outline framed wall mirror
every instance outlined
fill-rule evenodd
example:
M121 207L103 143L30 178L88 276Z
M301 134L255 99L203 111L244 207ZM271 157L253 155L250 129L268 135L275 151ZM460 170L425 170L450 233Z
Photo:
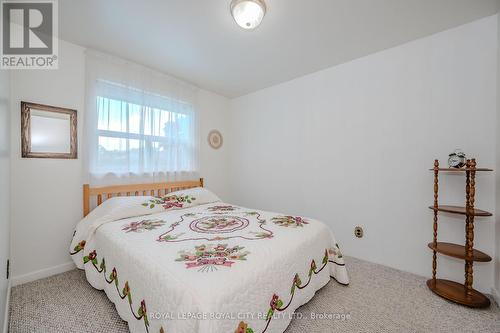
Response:
M75 110L44 105L26 102L21 102L21 136L22 158L50 158L73 159L77 159L77 111Z

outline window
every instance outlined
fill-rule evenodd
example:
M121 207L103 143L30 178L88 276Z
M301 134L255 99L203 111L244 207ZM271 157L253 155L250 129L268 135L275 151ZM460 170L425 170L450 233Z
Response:
M84 117L85 142L83 146L85 181L95 186L129 183L155 182L184 180L198 178L198 134L196 104L197 88L186 82L126 60L87 49L86 54L86 107Z
M97 151L93 172L99 174L109 173L122 174L132 173L138 175L162 173L187 172L195 171L195 161L194 157L195 143L195 124L194 113L191 105L183 102L121 86L110 82L100 81L98 85L96 100L97 122Z

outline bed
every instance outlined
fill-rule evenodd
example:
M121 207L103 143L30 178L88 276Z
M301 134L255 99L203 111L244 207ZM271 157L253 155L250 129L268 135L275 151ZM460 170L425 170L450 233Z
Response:
M112 186L96 188L84 185L84 219L77 225L69 251L77 267L85 270L87 280L96 289L103 290L116 307L118 313L128 324L131 332L190 333L196 332L243 333L284 332L294 316L294 311L313 297L315 293L332 279L346 286L349 281L342 254L331 230L323 223L312 219L245 208L222 202L216 195L203 187L203 178L195 181Z

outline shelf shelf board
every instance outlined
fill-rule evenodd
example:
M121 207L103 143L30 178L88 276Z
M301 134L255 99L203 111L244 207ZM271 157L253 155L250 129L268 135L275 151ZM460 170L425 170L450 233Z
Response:
M438 242L435 248L433 242L428 243L428 247L433 250L439 253L456 258L461 259L465 259L465 247L461 245L450 243ZM473 249L473 261L480 262L489 262L493 259L485 253L475 249Z
M471 294L468 296L465 286L459 283L448 280L440 279L429 279L427 281L427 285L431 291L440 296L444 298L452 301L469 307L478 308L484 308L489 306L490 302L488 298L480 292L473 289Z
M471 171L474 169L468 168L438 168L438 171L441 172L460 172ZM485 168L475 168L475 171L478 172L489 172L493 171L493 169ZM432 169L428 169L431 171L434 171L433 167Z
M429 206L429 209L444 212L450 213L454 214L467 215L466 208L461 206L445 205L441 205L437 207L437 209L433 206ZM483 210L477 209L475 207L473 216L485 217L492 216L492 213Z

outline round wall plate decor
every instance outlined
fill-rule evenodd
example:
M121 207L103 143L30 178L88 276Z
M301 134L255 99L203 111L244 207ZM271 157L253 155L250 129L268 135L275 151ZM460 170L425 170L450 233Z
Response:
M223 142L223 138L221 133L217 130L213 130L209 132L208 137L208 142L210 146L214 149L218 149L222 146Z

